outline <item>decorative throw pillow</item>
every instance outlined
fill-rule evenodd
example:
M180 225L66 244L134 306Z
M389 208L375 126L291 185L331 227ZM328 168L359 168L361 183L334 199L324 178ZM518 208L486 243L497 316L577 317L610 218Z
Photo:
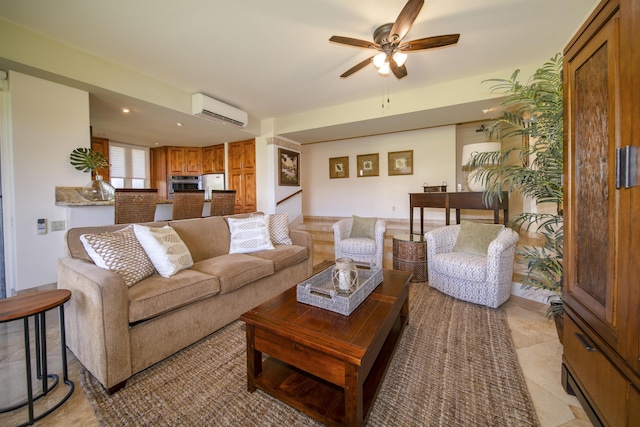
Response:
M293 243L290 237L289 233L289 229L288 212L281 212L283 213L269 214L269 231L272 244L292 245Z
M87 253L97 266L106 269L114 271L122 277L127 286L131 286L143 279L153 274L155 271L153 264L136 238L132 225L114 232L97 233L80 235L80 238Z
M187 247L174 229L168 225L161 228L155 228L134 224L134 233L155 268L162 277L169 278L181 270L193 266L193 259Z
M375 237L375 225L378 218L366 218L360 217L353 215L353 223L349 237L351 238L356 237L362 237L374 239Z
M259 216L254 216L247 218L227 218L231 237L229 253L249 253L264 250L275 249L270 238L269 231L268 216L263 215Z
M486 256L489 244L496 239L500 232L503 230L504 226L499 224L487 224L465 221L461 221L459 233L455 244L453 248L453 252L464 252L484 256Z

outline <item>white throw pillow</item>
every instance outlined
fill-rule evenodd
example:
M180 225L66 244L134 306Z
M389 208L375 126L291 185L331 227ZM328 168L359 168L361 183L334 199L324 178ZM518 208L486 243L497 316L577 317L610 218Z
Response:
M246 218L227 218L231 237L229 253L249 253L264 250L273 250L274 248L270 238L269 232L268 217L263 215Z
M155 271L153 264L136 238L131 225L120 230L113 232L86 234L81 235L80 238L87 253L96 265L102 268L114 271L122 277L127 286L131 286L143 279L153 274Z
M168 225L161 228L155 228L133 224L135 235L157 271L163 277L168 278L174 275L179 271L193 266L193 260L189 250L175 230Z
M289 233L289 229L288 212L281 212L283 213L269 214L269 229L271 241L273 244L292 245L293 243L290 237Z

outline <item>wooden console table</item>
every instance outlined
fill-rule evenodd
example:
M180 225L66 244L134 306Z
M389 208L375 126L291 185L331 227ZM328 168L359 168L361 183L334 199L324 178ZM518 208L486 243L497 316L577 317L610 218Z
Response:
M484 192L442 192L420 193L409 193L410 199L410 234L413 234L413 216L414 208L420 208L420 234L424 235L424 208L445 208L446 212L446 225L450 225L450 208L456 209L456 223L460 224L460 209L494 210L494 223L499 224L499 211L504 210L504 223L506 224L508 217L509 196L507 190L502 193L502 201L496 196L492 202L488 206L484 203L483 196Z

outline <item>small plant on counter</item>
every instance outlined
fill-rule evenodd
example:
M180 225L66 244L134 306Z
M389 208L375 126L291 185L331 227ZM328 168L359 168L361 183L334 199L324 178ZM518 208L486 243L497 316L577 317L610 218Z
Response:
M115 196L115 188L98 174L98 169L106 169L110 167L108 160L103 154L90 148L81 147L73 150L70 155L70 164L79 171L88 172L95 176L95 180L91 180L80 192L81 196L86 199L92 201L107 201L112 200Z
M90 148L82 147L73 150L70 155L70 162L73 167L83 172L95 172L99 169L105 169L110 167L108 160L103 154Z

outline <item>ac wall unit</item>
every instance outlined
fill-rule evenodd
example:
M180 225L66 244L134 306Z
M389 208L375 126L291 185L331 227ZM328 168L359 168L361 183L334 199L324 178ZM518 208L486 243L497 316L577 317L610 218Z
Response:
M240 128L246 127L248 122L248 113L200 93L192 94L192 114L214 121Z

